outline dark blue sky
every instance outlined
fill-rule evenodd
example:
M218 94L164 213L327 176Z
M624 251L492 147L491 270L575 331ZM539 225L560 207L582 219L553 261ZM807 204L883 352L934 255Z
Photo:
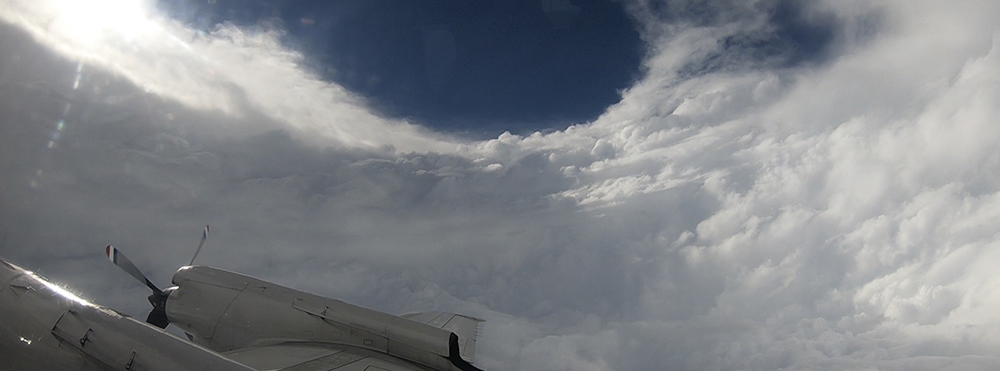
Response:
M494 136L506 130L518 133L563 128L569 124L590 121L619 100L619 92L641 76L640 65L645 50L632 21L618 2L603 0L500 1L368 0L321 1L163 0L158 3L159 10L196 28L208 30L225 20L243 26L278 24L286 33L285 44L303 52L310 67L328 80L336 82L369 99L370 104L385 116L409 118L432 128L477 137Z
M386 117L405 118L432 128L480 139L494 137L504 131L525 134L537 130L562 129L571 124L591 121L619 99L619 93L642 76L641 63L646 51L635 25L618 0L505 0L483 1L431 0L159 0L157 6L162 12L197 29L209 31L225 21L244 26L284 29L284 44L303 53L306 65L327 81L333 81L366 98L373 109ZM749 5L735 1L672 3L647 9L666 21L709 26L733 20L722 16L730 8L750 7L764 9L770 15L771 33L740 36L723 40L724 55L742 55L737 68L769 68L823 62L834 42L835 19L827 15L804 13L802 3L789 0L775 0ZM710 57L681 70L692 75L735 66L731 62Z

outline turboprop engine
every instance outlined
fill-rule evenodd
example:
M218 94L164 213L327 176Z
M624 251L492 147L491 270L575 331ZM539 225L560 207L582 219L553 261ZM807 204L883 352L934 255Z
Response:
M478 369L468 363L473 357L476 331L481 320L455 314L439 312L404 316L396 316L288 288L248 276L204 266L188 266L180 269L173 277L174 287L166 290L166 315L170 322L189 334L193 341L218 351L246 348L271 342L295 339L306 341L347 345L387 354L437 369L469 371ZM430 324L416 321L429 320Z
M384 354L438 370L482 371L472 365L480 319L456 314L439 312L419 313L397 316L292 289L244 275L210 267L190 265L180 268L171 279L175 286L162 290L146 278L134 264L110 244L105 250L108 258L126 272L151 289L149 301L153 308L145 321L163 329L171 323L183 330L192 341L218 352L239 351L278 344L294 343L348 347ZM196 252L196 257L207 237L209 230L206 226Z

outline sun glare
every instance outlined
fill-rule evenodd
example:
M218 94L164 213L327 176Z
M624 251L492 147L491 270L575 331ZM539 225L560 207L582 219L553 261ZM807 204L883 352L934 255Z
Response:
M45 278L38 275L33 272L29 271L26 273L59 295L65 298L78 303L82 305L89 306L94 306L92 303L61 287L46 280Z
M67 35L76 39L81 42L94 42L104 39L112 39L116 38L130 42L142 34L156 28L156 24L149 19L149 9L147 1L141 0L91 0L87 1L71 0L54 0L51 5L55 7L58 15L58 27L64 28Z

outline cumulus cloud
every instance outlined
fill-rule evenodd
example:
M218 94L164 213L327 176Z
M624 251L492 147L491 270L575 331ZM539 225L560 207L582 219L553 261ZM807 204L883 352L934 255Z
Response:
M371 114L362 100L336 85L319 81L298 65L299 57L276 42L278 29L241 29L227 24L205 35L156 17L129 40L107 30L88 41L66 32L72 18L50 3L4 2L2 93L0 208L2 255L74 285L85 295L142 317L144 295L99 258L99 247L113 242L161 283L191 250L203 223L213 224L213 237L198 260L387 311L454 310L488 319L477 360L486 369L591 370L688 369L828 369L835 370L994 369L1000 365L995 267L1000 203L998 104L1000 94L1000 8L989 2L884 1L876 2L814 1L787 10L785 2L628 2L648 49L644 76L597 120L552 132L471 142ZM808 59L793 50L807 46L783 39L783 22L831 33L821 52Z

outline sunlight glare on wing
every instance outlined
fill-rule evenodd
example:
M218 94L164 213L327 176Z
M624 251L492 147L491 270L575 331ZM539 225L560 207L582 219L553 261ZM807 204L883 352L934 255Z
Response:
M60 296L85 306L93 306L95 305L86 300L69 291L64 288L52 283L48 281L44 278L34 273L29 271L30 272L25 272Z

